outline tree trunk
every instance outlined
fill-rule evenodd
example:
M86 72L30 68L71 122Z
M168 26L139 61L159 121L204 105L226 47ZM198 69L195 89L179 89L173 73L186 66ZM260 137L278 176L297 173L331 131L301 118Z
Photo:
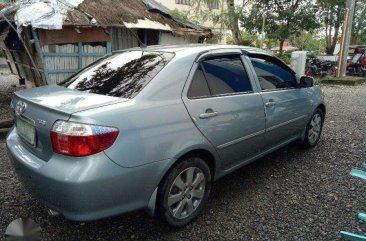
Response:
M285 40L281 40L280 43L279 55L282 56L283 54L283 47Z
M332 17L330 17L332 23L334 19L334 25L329 24L328 27L328 33L326 33L327 37L327 44L326 51L328 55L333 55L336 45L339 39L341 25L342 23L342 9L339 9L337 13L337 17L335 19ZM333 32L334 30L334 34Z
M336 45L338 41L339 33L339 27L337 27L336 26L335 31L331 45L328 51L330 52L328 54L332 55L334 52Z
M330 54L332 50L332 31L333 27L331 26L330 25L328 32L328 41L327 50L327 54Z
M234 44L238 45L242 45L243 43L241 36L241 33L239 27L239 19L235 12L235 9L234 0L227 0L227 6L229 14L230 21L229 26L233 36Z
M351 45L355 45L359 44L358 41L359 29L359 23L357 26L356 21L362 21L362 17L359 19L358 20L355 16L352 20L352 27L350 43ZM355 1L355 11L357 10L358 6L358 1ZM360 13L362 15L364 10Z
M325 31L326 37L325 35L326 45L326 50L325 48L327 55L328 53L328 51L330 44L329 36L328 31L328 27L329 27L327 23L325 25Z

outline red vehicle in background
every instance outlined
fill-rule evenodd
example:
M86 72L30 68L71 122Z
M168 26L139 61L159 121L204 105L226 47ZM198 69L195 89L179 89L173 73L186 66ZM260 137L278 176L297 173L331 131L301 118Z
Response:
M366 76L366 46L351 46L350 48L349 55L349 59L347 65L347 71L349 75L358 76Z

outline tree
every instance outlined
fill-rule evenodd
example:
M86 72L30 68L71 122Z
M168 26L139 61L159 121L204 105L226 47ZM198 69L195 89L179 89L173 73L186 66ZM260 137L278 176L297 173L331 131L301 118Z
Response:
M265 38L263 41L263 43L266 47L268 49L272 49L277 44L277 40L269 38Z
M280 54L283 54L283 43L292 36L298 34L303 30L307 30L307 31L315 29L319 27L316 17L315 5L312 0L256 0L251 7L245 10L241 18L242 26L248 31L252 33L259 33L262 31L263 17L266 17L265 31L268 38L278 40L280 43Z
M174 16L181 19L185 20L189 20L189 13L186 11L182 11L178 9L174 8L176 9L171 10L170 13Z
M240 34L241 43L246 46L250 46L257 47L257 43L259 40L257 35L252 34L245 32L242 31ZM229 37L228 35L227 42L229 44L235 44L235 41L232 35L230 35Z
M315 51L323 51L325 47L325 41L322 39L321 39L314 37L314 34L310 32L302 31L302 32L296 35L291 37L290 40L291 45L296 47L300 50Z
M363 0L357 0L356 2L352 29L351 40L351 44L357 45L366 43L365 39L366 29L366 2Z
M227 0L227 13L229 29L231 30L233 36L234 44L241 45L243 44L243 40L241 37L241 32L239 26L239 19L241 15L241 9L243 8L237 8L235 5L234 0ZM245 0L244 2L243 0L243 6L244 4Z
M189 18L192 21L201 23L209 20L216 24L221 24L221 32L224 31L224 26L230 30L231 30L233 37L233 43L241 45L243 44L243 40L241 37L241 33L239 25L239 20L241 16L243 7L251 0L241 0L242 6L235 6L235 0L191 0L190 3L191 9L190 13ZM214 12L210 9L203 6L205 5L213 5L219 5L221 10L220 12Z
M316 0L319 7L318 17L319 21L323 23L326 37L326 50L327 54L333 54L336 45L340 37L341 31L341 27L343 23L344 19L345 5L346 0Z

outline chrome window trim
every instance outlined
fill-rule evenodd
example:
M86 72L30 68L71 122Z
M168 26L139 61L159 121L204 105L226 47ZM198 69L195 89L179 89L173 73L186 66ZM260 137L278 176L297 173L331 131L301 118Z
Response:
M262 93L274 92L278 91L291 90L299 89L296 87L291 87L287 88L283 88L273 89L265 90L261 90Z
M248 91L246 92L240 92L224 94L214 95L204 96L192 97L188 97L188 96L186 97L190 100L192 100L207 99L211 98L224 97L237 96L241 95L239 96L244 96L249 94L253 94L256 92L252 91Z

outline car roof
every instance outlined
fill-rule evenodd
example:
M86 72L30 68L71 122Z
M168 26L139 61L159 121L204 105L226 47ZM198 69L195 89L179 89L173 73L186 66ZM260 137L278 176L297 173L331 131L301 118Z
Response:
M211 50L226 49L239 49L244 51L250 54L259 54L272 55L270 52L257 48L246 46L234 45L230 45L208 44L186 44L184 45L157 45L149 46L142 48L133 48L128 50L132 50L155 51L167 52L171 52L175 53L184 52L193 54L197 54L202 52L206 52Z

